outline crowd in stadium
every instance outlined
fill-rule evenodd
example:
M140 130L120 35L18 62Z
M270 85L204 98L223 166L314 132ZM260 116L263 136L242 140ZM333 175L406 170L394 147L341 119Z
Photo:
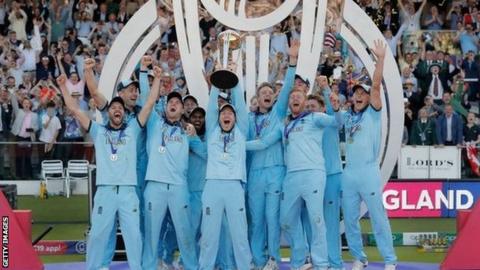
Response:
M119 95L109 103L97 88L97 83L110 47L128 20L144 2L140 1L94 2L90 1L40 1L0 3L1 92L0 96L1 142L17 142L0 145L0 151L8 152L9 165L5 166L5 155L0 156L0 178L33 179L34 169L44 159L86 159L99 165L98 185L90 237L101 239L103 244L89 241L87 263L109 263L102 248L113 240L106 237L116 218L114 213L127 209L135 200L126 200L141 190L140 198L144 195L145 237L143 258L138 212L134 224L122 223L133 220L123 213L119 218L129 254L153 269L157 266L159 238L167 236L158 217L162 215L151 209L167 203L174 223L188 219L180 208L187 205L179 180L172 174L168 181L162 178L169 168L159 173L155 165L165 166L166 138L181 141L185 134L175 135L177 128L185 127L187 133L205 133L205 125L198 124L194 116L207 117L207 130L209 125L208 112L198 107L196 98L188 94L195 85L187 85L179 51L170 1L159 1L158 20L163 35L144 56L131 80L122 81L116 89ZM359 4L378 26L397 60L403 84L405 111L404 145L459 146L480 142L480 129L476 122L479 113L480 43L480 14L476 0L454 1L376 1L360 0ZM361 61L339 34L342 1L330 1L323 52L315 81L310 82L290 72L296 65L302 13L300 9L271 29L269 69L269 81L257 87L258 95L265 88L271 88L276 99L284 85L296 84L290 99L311 87L312 106L332 108L335 113L360 106L354 95L362 95L368 101L350 125L361 122L364 115L371 130L356 133L365 140L372 139L375 148L379 140L375 131L379 126L378 116L382 106L379 92L381 73L379 68L371 79ZM224 182L207 182L201 203L211 203L212 208L227 200L226 213L234 211L228 204L241 207L232 227L242 234L232 233L236 263L239 269L248 269L251 258L244 210L243 191L243 186ZM242 129L240 105L245 105L236 87L229 93L212 90L217 108L214 126L223 140L223 152L209 152L209 166L221 165L226 162L210 165L211 153L218 154L214 158L225 160L231 158L227 150L233 128ZM381 203L380 192L373 192L366 200L372 218L378 221L374 230L388 269L395 269L396 259L391 241L391 232ZM226 29L202 8L200 23L205 74L207 79L216 67L218 43L217 34ZM310 215L311 235L311 261L325 268L333 263L327 261L322 208L314 209L314 201L304 197ZM358 190L350 190L352 198L342 201L350 249L354 251L356 269L363 269L366 259L357 230L356 210ZM201 246L200 263L208 270L215 262L216 251L210 243L220 232L222 216L212 211L218 219L211 221L210 206L203 211L202 233L209 242ZM125 137L136 138L144 126L148 126L146 138L150 153L148 158L134 166L116 152L122 144L135 149L135 142L126 142ZM186 270L196 264L196 248L186 242L195 238L190 227L175 226L181 236L178 243ZM246 14L254 17L270 12L284 1L278 0L257 0L249 5ZM279 251L270 251L269 257L256 256L252 241L253 260L257 268L278 269ZM260 100L255 97L249 102L258 138L262 128L269 125L263 121L257 126L257 116L270 114L269 110L261 112ZM245 182L241 158L230 171L207 176L208 180L219 179L229 173ZM112 174L118 173L111 164L122 164L126 172L122 185L110 182ZM144 191L132 173L148 163L143 180L150 180ZM358 126L351 126L348 131L341 132L340 140L352 144ZM97 108L108 114L110 123L104 126L94 123ZM383 71L384 49L377 43L371 49ZM284 146L289 145L288 136L298 122L296 117L286 123ZM284 185L294 178L324 179L326 174L313 175L287 175ZM182 118L185 124L170 121L170 116L178 112L177 108L186 108ZM363 170L367 178L379 179L379 170L374 166ZM151 141L162 130L161 143L152 154ZM123 112L130 112L137 120L124 122ZM346 169L343 177L355 181L355 173ZM315 123L333 123L333 117L325 118L321 116ZM371 151L372 164L376 164L378 151ZM99 144L100 133L108 138L108 143ZM162 193L180 195L171 198L156 196ZM377 182L355 186L364 190ZM301 150L303 144L292 139L291 143ZM300 120L310 114L302 111L297 115ZM152 89L149 96L141 95L144 89ZM331 93L340 100L327 100ZM258 248L262 254L266 238ZM278 105L269 98L270 108ZM156 103L159 94L166 99ZM352 162L365 162L357 156ZM317 223L314 213L322 216ZM163 246L168 254L169 242ZM115 141L110 133L119 134ZM98 159L94 159L93 143ZM126 234L124 228L134 228ZM290 192L298 188L292 184ZM293 227L281 229L295 231ZM10 168L8 177L5 168Z

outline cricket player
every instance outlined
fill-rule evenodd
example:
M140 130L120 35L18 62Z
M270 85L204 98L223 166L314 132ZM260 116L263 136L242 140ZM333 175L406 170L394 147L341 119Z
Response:
M335 112L335 118L322 113L314 113L306 111L307 98L304 91L296 88L289 95L289 108L291 113L287 118L283 128L260 140L250 141L247 145L247 150L262 150L281 138L284 146L284 154L287 173L283 185L283 196L280 207L280 222L282 229L291 243L291 267L297 269L305 264L306 246L303 231L300 221L300 216L303 203L305 203L308 213L309 220L312 227L312 240L310 245L312 262L315 269L327 269L329 266L326 241L326 232L323 209L323 205L326 177L322 146L323 135L325 127L332 126L338 126L341 122L341 116L338 99L331 100Z
M247 186L247 197L250 220L250 243L255 267L267 270L276 270L280 261L280 226L279 222L280 204L280 198L283 180L285 176L285 169L283 157L283 148L280 140L266 149L261 151L251 152ZM253 140L261 138L282 126L287 113L288 99L290 91L293 87L299 47L299 42L294 40L289 50L289 67L286 74L283 86L275 103L273 86L268 83L260 84L257 90L258 110L249 114L249 129L248 140ZM267 254L265 254L265 246L267 242Z
M341 195L340 190L341 182L342 163L340 154L339 131L339 127L325 127L322 143L322 149L325 156L325 165L327 176L324 198L324 214L327 233L327 241L328 257L330 266L329 270L340 270L344 269L341 253L340 220L340 201ZM323 99L319 96L314 95L308 97L307 106L307 110L313 112L325 112L329 115L333 115L334 111L330 101L331 91L328 85L327 78L323 76L324 81L324 85L321 85L322 89L322 95ZM307 241L310 243L309 235L307 233Z
M166 100L166 108L164 114L160 114L156 111L152 114L147 123L147 144L148 162L144 195L145 211L145 236L142 266L144 270L156 269L158 260L158 247L160 231L167 209L169 209L175 229L179 248L182 255L183 265L186 270L197 269L197 253L195 247L195 239L190 220L190 206L187 179L187 173L189 149L189 141L188 136L180 122L183 114L183 101L181 95L176 92L170 92Z
M124 122L124 118L126 109L123 99L119 97L114 98L108 105L108 123L104 126L91 121L87 115L81 111L77 104L70 95L66 87L66 75L60 75L57 80L63 95L66 105L73 113L84 129L88 131L92 137L94 143L97 163L97 189L94 200L94 207L92 213L91 229L88 237L87 248L87 269L97 270L102 267L111 231L117 216L119 220L125 244L130 269L141 269L142 239L140 231L139 201L136 189L137 185L136 164L137 141L158 96L158 86L152 90L145 105L133 121Z
M394 251L390 225L382 201L382 193L383 187L380 174L379 159L381 139L381 113L382 105L380 89L383 77L384 62L386 47L381 41L375 41L372 51L376 59L376 64L371 88L364 84L354 85L353 90L353 104L350 110L344 116L346 136L346 165L341 179L342 201L346 235L350 252L355 259L352 270L362 270L367 264L367 258L364 252L359 222L360 216L360 206L362 201L366 202L377 246L385 261L385 270L392 270L396 269L397 258Z
M222 220L225 212L232 241L237 270L250 270L251 258L250 247L248 241L247 223L244 192L244 186L246 179L246 154L245 145L248 132L248 117L241 87L238 83L232 90L232 105L227 103L218 108L219 89L212 86L206 118L206 131L208 158L207 165L206 181L202 197L202 206L203 210L202 219L199 268L203 270L213 270L219 245L220 231Z

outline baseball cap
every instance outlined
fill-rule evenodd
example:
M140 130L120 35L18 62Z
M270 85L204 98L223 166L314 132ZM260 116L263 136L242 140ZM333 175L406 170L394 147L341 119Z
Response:
M185 95L187 96L183 97L183 102L184 102L188 99L190 99L194 101L194 103L198 105L198 101L197 100L194 96L190 95Z
M308 86L310 86L310 83L308 79L305 79L301 76L297 74L295 76L295 80L299 79L300 80Z
M125 105L123 99L121 97L117 96L118 97L115 97L109 102L108 107L109 108L111 107L113 103L117 103L121 104L124 109L125 109Z
M129 79L125 79L127 80L122 80L117 86L117 92L119 92L131 85L134 84L138 89L139 87L139 83L137 81L133 81Z
M219 114L224 110L230 108L233 112L235 116L236 114L236 112L234 107L230 103L226 103L222 105L219 110Z
M183 100L181 94L177 92L174 91L174 92L169 93L167 97L167 104L171 99L175 98L179 99L182 104L183 104Z
M370 91L371 87L365 84L357 84L353 86L352 91L355 92L357 88L362 88L366 93L370 94Z
M206 111L201 107L197 107L195 108L194 108L190 114L190 118L193 114L197 113L201 113L204 117L206 115Z

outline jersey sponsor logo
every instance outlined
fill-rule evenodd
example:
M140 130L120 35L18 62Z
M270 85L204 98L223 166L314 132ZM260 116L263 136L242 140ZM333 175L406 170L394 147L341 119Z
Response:
M175 135L175 134L171 136L170 137L167 133L166 135L165 133L164 138L165 143L172 142L183 143L184 141L184 140L183 136L179 135Z

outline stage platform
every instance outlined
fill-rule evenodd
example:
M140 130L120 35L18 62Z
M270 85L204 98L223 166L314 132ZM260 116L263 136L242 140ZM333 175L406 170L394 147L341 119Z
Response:
M439 270L439 264L418 263L404 262L400 262L397 267L397 270ZM71 263L51 264L47 264L45 270L81 270L85 269L85 263L81 262L76 263ZM110 266L110 270L129 270L127 262L115 262ZM371 262L365 270L384 270L384 264L382 263ZM282 262L280 266L280 270L289 270L290 268L288 262ZM346 269L351 269L351 263L346 263Z

